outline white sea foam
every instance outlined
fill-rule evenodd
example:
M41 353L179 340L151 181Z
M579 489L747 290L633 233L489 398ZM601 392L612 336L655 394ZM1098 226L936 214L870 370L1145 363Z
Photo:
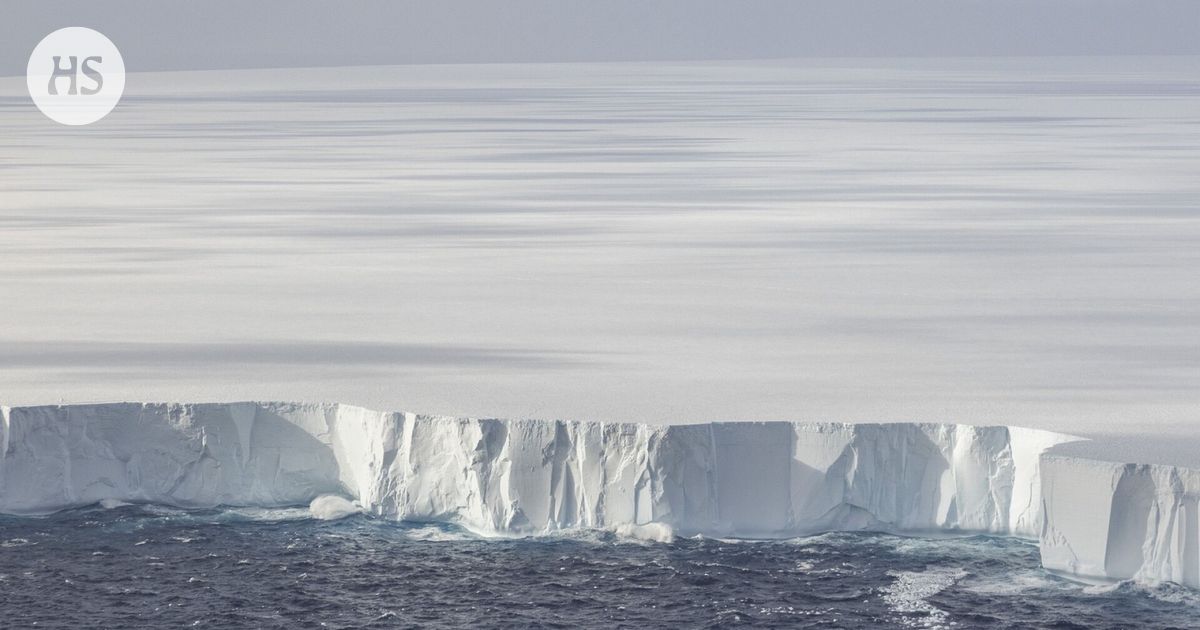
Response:
M1123 580L1117 582L1093 584L1082 587L1084 593L1095 596L1107 596L1114 593L1125 592L1137 592L1165 603L1176 604L1183 604L1195 607L1200 606L1200 592L1168 582L1140 582L1133 580Z
M1064 583L1066 581L1057 581L1040 570L1035 571L1021 571L1005 575L1001 578L982 580L973 580L969 585L965 585L966 590L976 593L987 595L1010 595L1028 591L1058 588L1080 588L1076 585Z
M431 542L455 542L480 538L462 529L449 529L443 526L430 524L411 528L404 533L409 539Z
M915 571L889 572L895 578L894 582L883 590L883 598L893 612L902 614L896 621L908 627L933 628L948 628L948 614L926 600L941 592L966 576L967 572L961 569L940 568L919 572Z
M672 527L664 523L653 523L639 524L623 523L615 526L614 531L618 536L635 539L648 542L667 543L673 542L675 537Z
M212 515L197 515L193 513L189 516L202 521L243 521L266 522L278 522L304 520L313 518L312 512L306 507L237 507L222 509L219 513Z
M363 509L351 501L337 495L323 495L316 498L310 503L309 510L313 517L322 520L336 520L360 513Z

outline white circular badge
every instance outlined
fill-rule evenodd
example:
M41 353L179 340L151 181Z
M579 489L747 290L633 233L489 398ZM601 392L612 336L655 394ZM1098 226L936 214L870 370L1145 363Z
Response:
M68 27L54 31L41 40L31 54L27 67L27 87L34 103L46 116L57 122L67 125L86 125L100 120L114 108L122 96L125 84L125 70L122 57L113 42L97 31L83 27Z

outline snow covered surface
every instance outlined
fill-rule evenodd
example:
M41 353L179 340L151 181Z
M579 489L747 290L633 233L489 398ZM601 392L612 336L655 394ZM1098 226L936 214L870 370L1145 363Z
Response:
M1051 569L1083 577L1164 580L1200 587L1200 470L1089 459L1068 454L1078 438L1034 429L943 424L867 424L752 422L674 425L457 418L374 411L349 405L277 403L113 404L3 408L0 460L0 512L32 515L91 503L150 502L179 506L279 506L308 504L317 518L339 518L361 510L387 518L452 522L486 535L541 534L576 528L601 528L645 540L669 540L676 534L754 538L795 536L823 531L872 529L905 532L983 532L1040 539L1044 564Z
M452 65L151 74L131 73L122 105L98 125L68 131L30 107L23 78L0 81L0 393L9 404L128 400L322 399L438 413L679 423L736 420L930 421L1029 426L1076 434L1103 430L1130 435L1200 435L1200 210L1200 61L1194 58L1123 58L842 60L706 63Z

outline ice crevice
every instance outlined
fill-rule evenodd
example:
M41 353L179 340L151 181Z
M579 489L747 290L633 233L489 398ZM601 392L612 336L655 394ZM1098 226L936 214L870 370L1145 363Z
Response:
M306 505L327 494L344 497L346 502L322 501L323 513L340 516L352 508L391 519L452 522L482 534L523 535L578 528L603 528L658 541L688 535L752 538L781 538L835 530L876 530L911 533L976 532L1038 539L1044 566L1061 573L1090 578L1169 581L1200 588L1200 469L1093 459L1071 451L1083 438L1023 427L919 423L739 422L681 425L459 418L377 411L344 404L248 403L124 403L0 408L0 513L39 514L103 502L151 502L185 507Z

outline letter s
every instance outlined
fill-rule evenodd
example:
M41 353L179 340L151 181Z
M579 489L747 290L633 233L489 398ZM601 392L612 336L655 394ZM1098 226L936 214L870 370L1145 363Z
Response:
M103 84L103 78L100 72L89 65L90 62L103 63L102 57L98 56L92 56L84 59L81 65L82 73L93 80L96 84L94 89L89 89L85 87L79 88L82 95L92 95L101 91Z

